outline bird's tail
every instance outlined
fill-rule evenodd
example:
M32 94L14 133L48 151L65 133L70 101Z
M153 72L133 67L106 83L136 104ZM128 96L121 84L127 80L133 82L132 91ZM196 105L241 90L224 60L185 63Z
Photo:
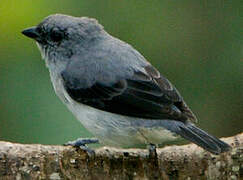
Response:
M181 124L177 124L176 133L188 140L191 141L199 146L212 153L217 154L228 151L231 149L231 146L226 143L202 130L191 123L185 123L187 124L182 123Z

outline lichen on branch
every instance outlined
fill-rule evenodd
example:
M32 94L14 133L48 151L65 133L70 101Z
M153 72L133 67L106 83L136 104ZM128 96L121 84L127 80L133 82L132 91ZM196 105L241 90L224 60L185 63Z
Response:
M153 157L149 157L147 149L119 149L107 147L100 148L95 150L95 155L91 157L85 152L80 149L71 147L43 145L35 144L29 145L6 142L0 142L0 179L12 180L13 179L73 179L97 180L122 179L180 179L230 179L234 180L242 178L243 174L243 133L232 137L221 139L228 143L233 147L231 151L220 155L214 155L193 144L178 146L169 146L157 150L157 156Z

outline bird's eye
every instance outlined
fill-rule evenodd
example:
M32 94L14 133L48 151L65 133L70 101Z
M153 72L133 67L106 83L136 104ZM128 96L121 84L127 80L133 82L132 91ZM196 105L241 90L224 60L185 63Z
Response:
M59 42L63 39L64 33L57 28L53 28L51 32L50 36L52 40L52 41L57 42Z

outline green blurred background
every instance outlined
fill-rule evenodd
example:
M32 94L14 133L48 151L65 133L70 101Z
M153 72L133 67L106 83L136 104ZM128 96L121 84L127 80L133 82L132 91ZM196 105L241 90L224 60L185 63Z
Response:
M62 0L0 0L0 140L27 143L60 144L75 138L91 136L65 107L56 96L52 88L47 70L34 41L26 38L20 33L24 28L35 25L48 15L56 13L62 13L77 16L87 16L96 18L105 28L111 34L131 44L138 50L174 84L181 93L188 104L198 117L200 127L217 136L230 136L243 131L243 71L242 48L242 13L242 4L239 0L229 1L182 0L178 1L169 0L165 1L161 0L146 1L136 0L124 0L120 1L108 0Z

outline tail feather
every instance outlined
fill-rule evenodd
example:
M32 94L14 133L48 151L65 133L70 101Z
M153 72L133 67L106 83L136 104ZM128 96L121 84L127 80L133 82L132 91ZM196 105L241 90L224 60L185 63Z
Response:
M181 124L180 124L178 128L176 133L183 137L184 138L200 146L206 150L212 153L217 154L228 151L232 148L228 145L228 144L209 134L190 123L184 124L185 123Z
M228 145L228 144L213 136L200 129L195 126L191 125L192 126L188 126L193 129L195 130L193 131L197 131L199 135L205 138L208 138L209 137L211 141L212 141L218 145L221 149L221 152L225 152L230 150L231 148L232 147Z

